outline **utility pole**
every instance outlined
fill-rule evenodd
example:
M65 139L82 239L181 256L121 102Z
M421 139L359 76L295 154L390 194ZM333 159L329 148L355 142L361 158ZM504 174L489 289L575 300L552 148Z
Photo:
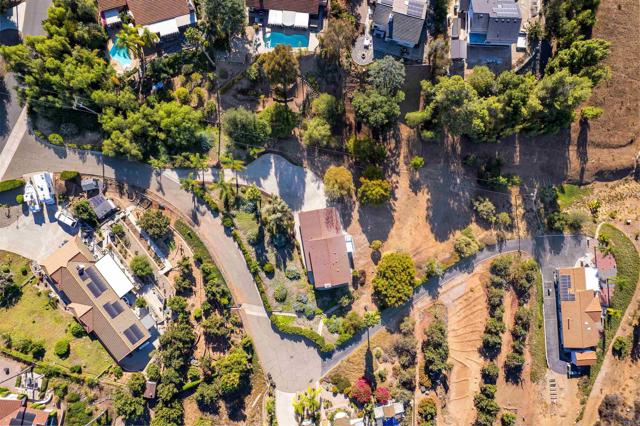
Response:
M518 214L519 210L518 203L518 195L516 195L515 198L515 218L517 231L518 247L518 253L521 254L521 239L520 234L519 219Z

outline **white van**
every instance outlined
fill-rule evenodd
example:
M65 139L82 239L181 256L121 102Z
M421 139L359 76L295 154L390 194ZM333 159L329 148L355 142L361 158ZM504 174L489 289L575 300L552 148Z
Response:
M55 218L60 222L66 225L71 228L75 228L76 227L78 223L76 219L68 212L65 210L58 210L55 214Z

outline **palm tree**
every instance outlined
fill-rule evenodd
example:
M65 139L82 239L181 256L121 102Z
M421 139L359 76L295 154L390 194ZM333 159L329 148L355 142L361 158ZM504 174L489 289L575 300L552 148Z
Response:
M220 171L223 173L225 168L227 168L234 171L235 175L236 193L237 194L239 193L239 189L238 172L244 169L245 163L241 160L235 159L229 155L221 157L221 163L224 168Z
M219 197L223 204L223 206L226 211L230 210L231 200L235 198L235 194L232 187L225 181L224 176L223 169L221 172L219 181L215 185L219 190Z
M205 189L205 173L209 166L208 157L202 154L196 154L189 154L189 160L191 167L201 172L202 180L202 188Z
M118 48L126 48L139 60L138 73L138 80L139 93L142 89L142 82L146 73L146 61L144 53L144 48L154 45L159 39L156 33L152 32L147 28L139 26L124 26L122 30L118 32L115 43Z

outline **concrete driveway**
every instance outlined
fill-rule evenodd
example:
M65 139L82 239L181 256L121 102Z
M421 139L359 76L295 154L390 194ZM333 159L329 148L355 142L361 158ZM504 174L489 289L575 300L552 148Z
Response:
M48 209L44 209L40 212L35 214L28 212L17 217L16 221L10 225L0 229L0 250L11 251L27 258L41 262L66 241L72 238L78 232L62 226L56 221L54 215L57 208L51 205Z

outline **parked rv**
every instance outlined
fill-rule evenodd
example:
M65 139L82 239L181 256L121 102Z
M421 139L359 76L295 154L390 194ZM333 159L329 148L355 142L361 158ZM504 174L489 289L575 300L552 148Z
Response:
M48 172L44 172L33 175L31 179L39 200L40 201L50 205L55 203L55 194L53 186L53 181L52 174Z

